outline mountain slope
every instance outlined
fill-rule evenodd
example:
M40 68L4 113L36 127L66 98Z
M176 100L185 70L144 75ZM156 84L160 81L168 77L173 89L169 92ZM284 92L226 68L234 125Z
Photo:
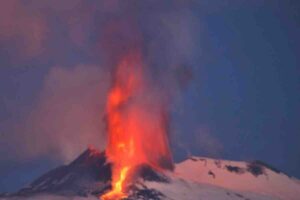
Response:
M254 162L250 163L220 160L205 158L192 157L181 163L176 164L175 172L160 173L147 166L138 166L139 178L130 188L128 200L216 200L297 200L300 195L300 183L295 179L289 177L275 169L273 169L260 162ZM101 153L94 149L90 148L84 152L75 160L68 165L62 166L50 171L16 193L0 198L2 200L66 200L70 199L75 200L96 199L110 189L111 173L111 165L106 158L105 153Z
M111 174L111 164L106 162L106 158L104 152L101 153L94 149L90 148L84 152L76 159L68 165L62 166L57 168L50 171L31 183L30 185L22 189L14 195L27 196L35 194L44 193L48 193L62 195L74 195L85 196L92 191L95 195L98 191L104 190L107 186L106 183L110 180Z
M209 184L233 190L238 191L243 191L261 194L264 194L283 199L292 200L300 200L300 186L299 181L286 175L278 170L272 168L261 162L242 162L221 160L217 160L206 158L201 158L193 157L185 161L176 165L176 170L175 172L177 176L183 179L200 183Z

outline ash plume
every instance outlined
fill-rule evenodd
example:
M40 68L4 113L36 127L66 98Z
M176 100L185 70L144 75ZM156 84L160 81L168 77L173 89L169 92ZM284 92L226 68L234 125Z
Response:
M13 152L21 158L36 158L42 156L46 156L64 161L68 161L90 144L103 149L106 141L105 130L105 122L103 118L106 114L104 109L107 91L111 86L112 80L110 75L114 73L116 64L128 49L140 47L146 65L145 76L149 92L147 96L139 95L138 106L164 107L164 112L169 114L173 101L192 79L192 65L195 55L195 38L200 30L193 13L191 1L173 1L169 3L161 1L124 1L120 0L110 1L68 1L44 1L30 0L27 5L22 1L14 0L13 2L21 11L16 19L11 16L5 16L12 20L17 20L16 27L0 33L0 42L7 37L15 42L30 41L33 47L18 46L18 50L11 49L12 53L21 52L23 58L16 56L13 62L18 64L33 59L42 67L45 60L51 64L45 74L41 89L37 94L30 112L10 129L10 134L3 139L14 145L15 150L7 146L0 147ZM76 63L76 58L68 58L68 51L75 51L80 58ZM32 34L25 28L28 23L35 27ZM0 26L7 27L1 20ZM21 20L25 15L29 20ZM31 53L23 54L24 50ZM22 39L15 40L16 36ZM150 119L156 116L149 115ZM4 5L10 7L9 3Z

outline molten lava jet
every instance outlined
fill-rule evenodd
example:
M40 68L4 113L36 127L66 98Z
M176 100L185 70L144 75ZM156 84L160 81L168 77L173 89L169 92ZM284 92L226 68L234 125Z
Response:
M159 99L152 96L149 87L146 83L145 74L145 66L142 60L142 56L138 51L133 51L123 56L115 70L112 88L109 92L107 100L107 111L108 141L106 152L108 159L113 163L112 174L112 190L102 196L102 200L112 200L122 199L127 197L127 187L134 181L133 176L136 172L135 170L138 166L147 165L156 170L172 169L173 165L166 132L165 118L162 111L163 106L156 102L154 104L153 99Z

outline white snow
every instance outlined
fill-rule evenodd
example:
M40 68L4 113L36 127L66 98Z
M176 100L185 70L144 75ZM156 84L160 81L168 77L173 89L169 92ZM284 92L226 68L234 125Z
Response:
M247 167L247 162L242 162L221 160L217 160L206 158L200 158L194 157L176 165L175 174L178 177L187 180L192 181L203 184L209 184L237 191L249 192L253 193L269 195L284 200L300 200L300 186L299 182L295 179L289 177L284 174L275 172L266 168L265 169L265 173L263 175L255 176L247 171L243 173L238 174L238 173L231 172L226 169L226 165L234 166L246 169ZM211 175L209 175L209 171L215 174L215 178Z
M280 200L277 198L271 197L269 196L246 192L238 192L214 186L208 184L204 184L186 181L178 179L173 179L171 184L167 183L147 182L146 185L149 188L157 190L161 192L166 196L165 200L244 200L248 199L257 200Z

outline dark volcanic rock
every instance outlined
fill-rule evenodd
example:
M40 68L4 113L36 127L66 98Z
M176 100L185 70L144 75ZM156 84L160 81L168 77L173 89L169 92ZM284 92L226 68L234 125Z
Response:
M237 166L227 165L224 167L230 172L234 173L241 174L245 173L246 170L243 168Z
M282 173L281 171L270 165L264 162L257 160L250 162L249 164L253 166L262 166L273 171L277 173Z
M161 200L164 195L160 192L156 190L152 189L145 188L143 189L139 189L137 190L127 198L125 199L128 200L134 200L138 199L151 200Z
M161 182L167 183L169 182L169 178L162 173L159 172L150 167L151 166L145 165L140 165L137 170L137 172L138 176L144 180L148 181Z
M68 196L82 196L84 197L90 195L100 196L111 189L110 183L112 174L111 167L112 169L112 164L108 162L106 157L105 152L100 152L92 148L90 148L85 151L76 159L72 162L70 164L58 167L46 173L34 181L27 187L23 188L18 192L10 196L29 196L42 193L54 194ZM147 165L139 165L136 170L136 177L148 181L162 182L166 183L169 182L168 177ZM159 199L160 194L156 191L145 188L137 188L133 185L131 188L132 192L131 199L139 196L144 196L144 199Z
M247 171L248 171L255 176L257 176L265 174L265 166L264 166L259 163L255 162L250 162L252 163L248 163L247 166Z
M111 175L111 164L106 162L106 157L104 152L101 153L95 149L89 148L84 152L75 160L68 165L62 166L52 170L47 173L31 183L28 187L22 189L16 194L25 196L37 193L43 193L66 194L74 194L84 196L84 194L91 184L97 184L98 182L97 188L105 187L104 184L110 181ZM102 183L102 185L98 183Z

